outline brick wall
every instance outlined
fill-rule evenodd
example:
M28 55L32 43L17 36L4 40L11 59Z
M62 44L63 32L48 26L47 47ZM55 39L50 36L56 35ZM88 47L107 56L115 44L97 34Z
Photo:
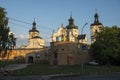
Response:
M50 65L51 63L53 66L55 58L54 54L57 54L57 65L74 65L84 63L88 63L90 58L89 59L88 45L86 44L81 44L76 42L52 42L51 45L51 51L49 55L50 55L49 58ZM82 46L83 45L87 46L86 47L86 50L82 50ZM78 45L81 46L81 47L78 47Z

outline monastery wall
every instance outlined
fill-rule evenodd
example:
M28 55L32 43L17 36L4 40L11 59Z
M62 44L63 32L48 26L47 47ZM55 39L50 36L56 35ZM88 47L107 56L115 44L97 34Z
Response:
M50 54L49 59L50 64L54 64L57 63L57 65L74 65L84 63L88 63L90 59L89 54L89 46L86 44L82 44L75 42L56 42L58 43L53 42L52 44L51 42L51 50Z

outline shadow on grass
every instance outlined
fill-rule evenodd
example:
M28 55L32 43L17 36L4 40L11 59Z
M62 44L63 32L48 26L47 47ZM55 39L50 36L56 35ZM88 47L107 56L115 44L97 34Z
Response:
M83 71L82 73L81 65L69 66L70 65L64 66L52 66L48 64L30 64L32 65L28 65L28 67L23 69L17 70L14 71L12 75L15 76L22 76L37 75L46 75L61 74L66 74L77 75L90 74L88 75L95 74L103 74L115 72L120 72L120 66L110 66L112 67L104 66L98 66L84 65Z

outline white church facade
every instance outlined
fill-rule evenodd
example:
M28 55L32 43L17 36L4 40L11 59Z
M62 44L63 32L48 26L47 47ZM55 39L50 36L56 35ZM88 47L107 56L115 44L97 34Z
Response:
M63 24L59 27L57 32L54 32L53 30L52 37L52 42L62 42L66 41L73 42L77 42L86 43L87 45L87 38L85 37L86 38L82 40L82 42L78 40L79 31L78 28L79 27L74 24L74 20L71 15L69 21L68 19L69 23L65 28L63 25Z
M29 40L28 38L29 43L28 41L28 46L24 48L44 48L45 44L45 40L41 37L39 36L39 32L36 28L36 22L34 21L32 25L33 25L31 30L29 30Z

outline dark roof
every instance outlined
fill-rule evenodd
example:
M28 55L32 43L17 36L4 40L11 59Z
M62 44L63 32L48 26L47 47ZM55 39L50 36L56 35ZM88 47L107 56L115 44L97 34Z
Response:
M91 26L100 25L102 25L102 23L92 23Z
M78 29L78 25L77 27L74 23L74 20L71 15L69 20L68 18L69 23L70 24L65 27L68 29Z
M91 26L98 25L102 25L102 23L100 23L98 17L99 19L99 16L97 12L96 12L94 16L95 20L94 19L94 23L91 24Z
M39 32L39 31L35 29L31 29L31 30L28 31L30 32Z
M75 26L74 24L72 25L67 25L66 28L69 29L78 29L78 26Z
M78 40L83 39L85 39L86 34L80 34L82 35L78 35Z
M36 36L32 38L38 38L42 39L43 38L39 36Z
M32 24L33 26L31 30L28 31L31 32L39 32L36 28L36 22L34 20Z
M32 24L34 26L36 26L36 22L34 20Z

